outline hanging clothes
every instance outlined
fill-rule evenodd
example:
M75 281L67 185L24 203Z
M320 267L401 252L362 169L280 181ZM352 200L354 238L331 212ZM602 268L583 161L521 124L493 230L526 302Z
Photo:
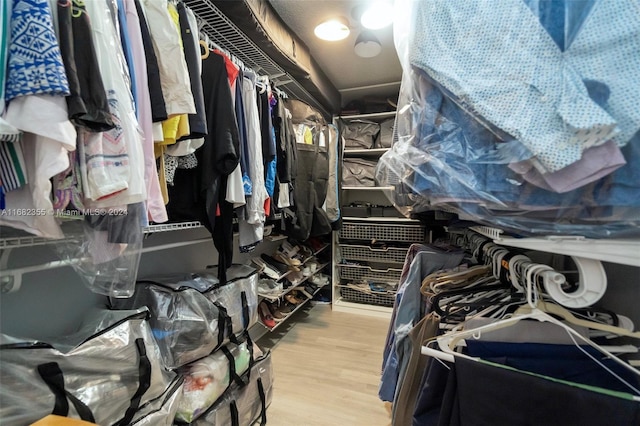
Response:
M166 222L168 217L162 193L155 160L153 130L153 114L149 84L147 64L146 60L147 56L142 35L141 21L134 0L124 0L123 5L126 18L126 30L129 34L130 46L135 73L132 80L136 82L137 98L137 112L138 120L143 136L144 170L144 176L147 193L146 207L148 220L158 223Z
M87 2L85 7L92 23L93 39L104 83L116 126L114 130L97 135L92 134L84 135L84 156L87 167L88 179L83 179L85 186L84 190L87 207L99 208L119 206L146 201L147 193L144 177L145 169L143 142L134 110L130 87L127 82L131 80L117 33L117 15L112 13L107 3L97 2ZM103 156L99 155L104 148Z
M199 166L195 169L177 169L174 178L174 185L169 188L170 201L167 207L172 221L200 221L212 234L215 245L220 255L219 270L224 279L226 272L225 265L231 265L233 253L233 210L231 205L225 202L224 197L226 193L226 177L235 169L239 162L239 142L237 124L234 115L230 88L224 58L217 54L211 54L203 62L202 81L208 128L204 145L195 152ZM217 206L220 206L220 217L216 217Z
M245 151L247 172L252 184L252 193L247 198L247 203L239 220L239 246L241 252L250 252L262 241L266 216L264 208L265 201L269 199L264 182L264 164L262 156L262 137L258 107L256 100L256 75L251 72L245 72L242 81L242 99L247 100L244 111L246 124L246 141L248 145Z
M76 5L70 0L62 0L57 2L57 11L59 34L59 43L67 77L70 84L70 95L66 97L70 120L77 126L81 126L92 132L99 132L111 130L114 126L110 111L104 86L100 72L94 46L91 40L91 24L82 4Z
M207 128L206 115L202 90L201 77L202 66L200 52L200 45L198 41L198 28L195 16L193 12L185 7L183 3L178 3L178 9L182 40L188 69L191 82L191 86L197 113L189 115L189 119L190 135L181 139L175 144L166 147L166 154L172 156L185 156L191 154L204 143L204 136ZM167 179L168 183L173 180Z
M151 100L152 114L152 121L155 123L163 121L168 118L160 78L160 71L157 58L145 16L139 0L134 0L136 10L139 21L144 50L147 72L148 88Z
M5 194L5 207L17 213L0 217L0 224L11 226L41 236L51 238L62 238L62 232L54 217L50 213L53 209L51 198L51 178L69 167L68 152L76 148L76 132L69 120L65 97L70 94L60 50L57 44L50 6L45 0L17 0L12 3L11 30L6 88L6 99L9 103L4 118L9 125L23 132L22 148L28 182L20 188ZM38 43L30 43L29 28L38 28ZM21 208L34 214L19 214Z
M402 376L410 359L411 349L409 335L411 330L425 314L420 290L420 286L424 278L435 271L454 268L460 264L465 254L462 250L444 250L438 247L415 244L410 247L403 267L399 284L383 356L383 365L382 376L379 391L380 400L393 402L398 391L398 378Z

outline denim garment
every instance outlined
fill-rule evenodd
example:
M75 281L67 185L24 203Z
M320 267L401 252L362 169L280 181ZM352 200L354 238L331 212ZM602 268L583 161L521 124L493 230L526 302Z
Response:
M455 252L448 252L436 247L428 247L427 250L418 252L413 259L405 279L401 281L397 297L399 301L396 305L394 310L395 315L393 319L393 334L390 340L391 346L383 369L379 392L380 399L384 401L393 401L397 390L399 376L405 370L410 358L411 348L411 343L408 337L410 331L420 320L424 314L420 287L423 279L428 275L439 270L453 268L459 265L465 255L462 250Z
M622 147L640 128L640 109L637 104L640 94L640 86L636 85L640 59L640 3L634 0L596 1L591 7L583 2L571 2L558 6L557 2L534 3L543 7L550 5L563 8L569 20L560 24L566 27L562 51L556 42L559 19L545 20L551 31L544 27L536 13L522 0L506 0L498 2L487 0L434 0L416 3L416 28L409 43L409 60L454 95L468 110L521 141L548 172L556 171L579 160L584 150L613 138ZM585 81L601 82L610 90L609 101L602 107L592 100Z

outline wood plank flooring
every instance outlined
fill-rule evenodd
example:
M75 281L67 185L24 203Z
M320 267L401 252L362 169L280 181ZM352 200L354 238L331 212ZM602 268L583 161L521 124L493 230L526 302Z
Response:
M390 426L390 418L384 405L377 397L383 351L389 320L331 311L331 305L317 305L308 309L301 309L296 315L288 329L266 336L258 341L259 346L272 348L274 372L274 391L272 403L267 412L269 426Z

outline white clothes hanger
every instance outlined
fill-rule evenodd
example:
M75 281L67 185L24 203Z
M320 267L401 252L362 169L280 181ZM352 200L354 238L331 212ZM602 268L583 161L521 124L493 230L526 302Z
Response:
M506 328L522 320L529 319L548 322L552 323L564 329L573 337L576 344L579 348L577 341L579 340L592 347L621 366L635 375L640 377L640 371L620 359L608 351L582 335L567 325L539 309L534 308L528 313L515 315L509 318L475 328L471 329L450 332L436 338L438 344L439 350L431 348L425 345L421 348L421 353L432 356L436 358L450 362L455 362L455 357L462 357L474 361L478 361L479 359L455 351L455 347L464 339L473 337L478 338L485 332ZM613 375L637 394L632 397L637 401L640 401L640 390L636 388L614 373L596 359L592 357L592 359L602 367Z

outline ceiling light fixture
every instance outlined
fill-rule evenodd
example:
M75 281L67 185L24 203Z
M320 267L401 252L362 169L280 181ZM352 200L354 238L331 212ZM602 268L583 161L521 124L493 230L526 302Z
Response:
M394 9L393 5L386 1L377 1L364 11L360 19L361 24L366 28L374 30L383 28L391 24L394 19Z
M345 18L334 18L323 22L316 26L314 30L314 34L319 38L323 40L330 41L337 41L345 39L350 33L350 30L347 22Z
M374 34L370 31L365 30L360 33L357 38L355 43L354 50L357 55L364 58L371 58L376 56L381 53L382 47L380 42Z

